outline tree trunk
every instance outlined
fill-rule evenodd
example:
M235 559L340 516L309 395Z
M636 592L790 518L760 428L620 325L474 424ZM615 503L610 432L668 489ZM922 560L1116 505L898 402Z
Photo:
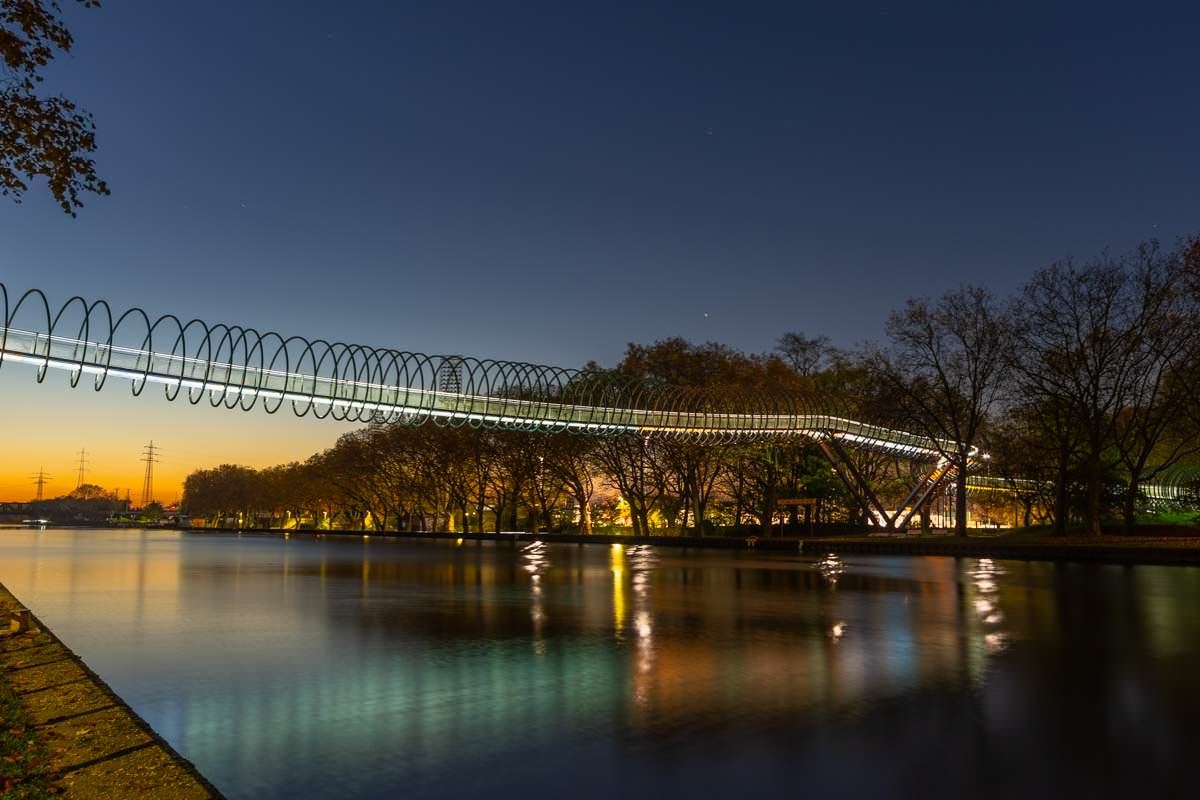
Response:
M581 493L576 497L576 501L579 506L580 520L580 526L583 534L592 534L592 524L590 514L590 510L587 503L583 498Z
M639 520L641 531L641 535L646 536L650 536L649 515L649 510L643 503L639 509Z
M1060 454L1055 490L1056 491L1054 515L1054 536L1066 536L1067 526L1069 512L1068 479L1068 469L1067 454Z
M1136 508L1140 487L1139 480L1135 477L1130 479L1129 483L1126 489L1123 505L1124 534L1133 536L1136 523Z
M967 537L967 516L968 512L967 505L967 459L966 455L960 455L958 466L958 473L956 477L955 508L955 536L960 537Z
M1087 534L1093 536L1099 536L1101 532L1101 464L1099 454L1095 452L1089 460L1086 529Z
M764 505L762 521L762 534L764 538L770 538L773 530L773 520L775 508L774 497L769 495L765 500Z

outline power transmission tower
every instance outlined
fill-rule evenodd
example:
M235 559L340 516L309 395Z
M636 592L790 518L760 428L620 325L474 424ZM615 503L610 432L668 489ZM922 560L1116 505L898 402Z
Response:
M153 465L158 462L158 458L156 454L157 449L152 440L143 450L143 455L141 460L146 464L141 499L141 507L145 507L151 502L153 502Z
M38 474L30 476L31 480L36 486L36 495L35 502L41 502L44 498L44 486L48 481L53 480L53 476L44 474L44 468L39 468Z
M438 390L445 393L456 394L462 393L463 387L463 373L464 359L458 356L449 356L442 359L437 371Z
M86 471L86 466L88 462L85 449L81 449L79 452L79 460L77 474L77 480L76 489L83 485Z

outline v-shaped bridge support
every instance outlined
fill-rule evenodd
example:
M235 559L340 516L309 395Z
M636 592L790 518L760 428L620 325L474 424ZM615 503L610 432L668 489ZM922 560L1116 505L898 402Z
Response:
M857 466L836 437L829 436L819 440L819 446L836 473L846 486L874 526L888 530L906 530L913 517L928 503L938 488L956 475L958 469L949 461L941 458L930 473L921 479L895 511L889 512L874 492Z

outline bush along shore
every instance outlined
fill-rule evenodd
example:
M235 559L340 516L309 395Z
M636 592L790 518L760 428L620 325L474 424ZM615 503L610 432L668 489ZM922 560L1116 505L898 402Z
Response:
M222 795L127 706L113 691L0 585L0 618L7 627L0 631L0 711L4 731L0 732L0 798L41 798L61 796L89 799L135 797L156 800L200 800Z

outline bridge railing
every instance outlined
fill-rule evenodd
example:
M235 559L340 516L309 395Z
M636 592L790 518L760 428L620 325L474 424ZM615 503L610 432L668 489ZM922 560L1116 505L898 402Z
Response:
M164 385L169 392L187 391L194 401L206 394L229 407L289 403L341 409L356 416L393 417L392 421L457 418L465 421L599 432L657 434L703 434L726 433L743 439L756 436L836 434L852 445L880 446L918 456L933 452L928 438L833 415L821 414L749 414L738 412L695 412L613 407L593 407L543 400L477 395L335 377L302 374L242 364L227 363L6 328L4 357L43 368L55 368L73 373L73 383L82 375L94 375L99 383L110 376Z
M523 363L437 356L260 333L252 329L162 317L153 320L137 308L114 317L107 304L73 298L55 311L41 292L29 291L14 301L0 283L4 314L0 322L0 363L17 360L37 367L40 381L48 369L67 370L73 387L89 374L98 390L111 377L130 380L137 395L150 383L164 385L167 397L249 410L257 405L272 413L287 403L295 413L352 421L385 420L415 425L428 420L441 424L610 434L623 433L727 441L789 436L836 437L855 447L870 447L914 458L932 457L938 444L924 436L859 421L830 411L834 403L775 392L754 391L726 394L671 386L620 376Z

